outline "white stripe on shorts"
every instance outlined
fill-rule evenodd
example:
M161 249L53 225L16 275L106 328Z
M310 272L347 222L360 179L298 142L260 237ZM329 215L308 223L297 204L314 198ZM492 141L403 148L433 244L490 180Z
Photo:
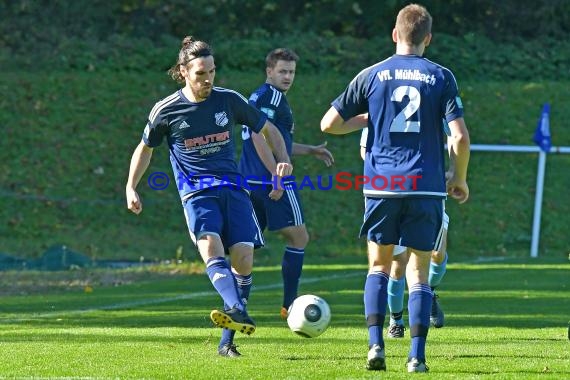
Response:
M439 251L442 248L444 240L444 231L447 232L449 224L449 217L445 211L445 199L443 202L443 209L442 224L439 231L435 244L434 249L435 251Z
M297 198L293 189L289 187L285 186L285 193L287 194L289 201L290 202L294 217L294 225L299 225L303 224L302 216L299 203L298 202Z
M257 232L258 238L259 236L259 241L261 245L265 245L265 243L262 230L261 231L260 225L256 216L255 211L252 211L252 217L253 217Z

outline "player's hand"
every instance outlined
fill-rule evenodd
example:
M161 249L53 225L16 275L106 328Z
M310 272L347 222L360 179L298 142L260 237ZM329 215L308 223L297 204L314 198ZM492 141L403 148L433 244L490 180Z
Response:
M289 176L291 175L293 171L293 167L291 164L287 163L280 162L278 163L277 163L275 172L278 177L284 177Z
M326 148L327 144L326 140L324 143L313 147L312 152L313 155L318 159L324 162L327 167L328 167L332 166L334 162L334 158L331 152L327 149Z
M276 189L274 188L269 194L269 198L274 201L278 201L282 196L284 192L284 190L282 189Z
M271 200L276 201L278 201L282 196L284 192L283 179L284 178L276 175L275 174L274 179L274 180L272 184L273 189L271 191L268 196Z
M451 197L455 199L461 204L466 202L469 197L469 188L466 181L457 179L452 175L447 181L446 185L447 189L447 194Z
M277 180L272 191L270 192L269 196L271 200L278 201L282 196L284 191L283 186L283 178L291 175L293 170L293 166L289 163L285 163L279 162L281 163L277 163L276 170L276 178Z
M138 215L142 212L142 203L138 194L135 189L131 188L127 188L126 190L127 208L134 213Z

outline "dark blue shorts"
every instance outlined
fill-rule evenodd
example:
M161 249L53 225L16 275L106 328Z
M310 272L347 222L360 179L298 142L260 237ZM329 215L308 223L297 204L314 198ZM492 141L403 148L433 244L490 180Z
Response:
M272 185L257 185L251 187L252 189L250 196L257 217L262 230L266 228L271 231L279 230L286 227L300 225L304 224L304 217L299 192L294 186L289 186L285 185L285 190L281 198L277 201L271 200L268 195L272 189Z
M199 192L183 202L184 212L191 237L195 244L204 234L219 235L226 249L238 243L252 244L256 249L264 244L262 233L256 218L250 199L244 190L222 186L212 188Z
M392 244L404 246L424 251L431 251L437 246L443 232L443 220L444 200L440 198L373 198L365 197L365 208L364 221L360 231L360 236L366 236L368 240L380 244Z

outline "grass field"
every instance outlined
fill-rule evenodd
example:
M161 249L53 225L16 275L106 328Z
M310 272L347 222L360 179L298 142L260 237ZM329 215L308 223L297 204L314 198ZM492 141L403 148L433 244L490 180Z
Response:
M236 359L218 358L216 351L220 331L211 325L207 314L221 303L204 274L183 275L169 268L171 275L156 278L148 268L130 269L139 274L138 280L115 286L102 286L92 283L92 291L86 291L81 287L25 295L15 294L4 296L1 303L0 330L0 378L62 378L231 379L346 379L377 378L379 374L366 371L367 335L363 316L362 291L366 268L364 258L318 261L309 257L303 274L302 292L319 294L329 302L333 316L330 328L319 338L306 339L295 336L278 317L281 291L279 268L262 259L254 271L254 286L249 306L250 313L258 322L258 329L252 337L238 335L236 341L243 356ZM570 265L567 261L539 259L483 263L452 263L439 291L441 303L446 313L446 327L430 330L427 351L430 373L425 378L506 378L519 379L544 378L561 379L570 377L570 343L567 337L567 328L570 317ZM382 378L408 378L405 367L409 339L407 334L403 340L387 340L387 372ZM37 273L36 281L59 277L57 273ZM84 272L82 276L94 278L93 273Z

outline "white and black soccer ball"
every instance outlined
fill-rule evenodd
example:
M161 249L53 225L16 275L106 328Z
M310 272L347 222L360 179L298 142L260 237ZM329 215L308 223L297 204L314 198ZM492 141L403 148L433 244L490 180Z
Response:
M302 295L295 299L289 308L287 320L288 325L291 330L298 335L308 338L314 338L322 334L328 328L331 318L331 312L328 303L321 297L314 295Z

